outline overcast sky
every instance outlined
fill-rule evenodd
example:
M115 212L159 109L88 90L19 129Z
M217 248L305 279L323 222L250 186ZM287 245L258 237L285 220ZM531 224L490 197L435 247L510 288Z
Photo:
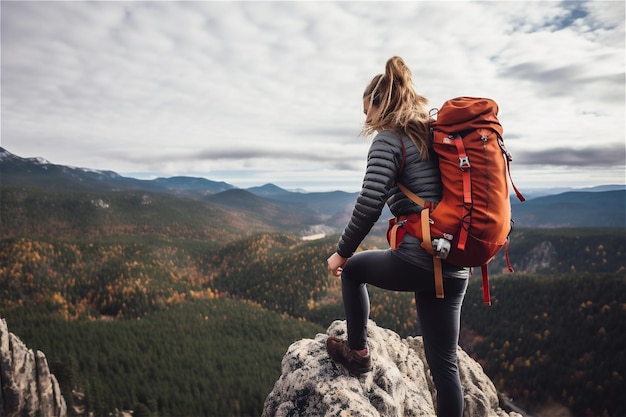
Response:
M286 189L358 191L361 183L370 138L359 136L363 121L361 93L374 75L383 71L386 60L393 55L402 56L413 71L415 87L437 108L447 99L462 95L491 97L499 103L506 144L513 157L513 179L519 188L625 184L625 10L624 1L566 2L497 1L481 2L238 2L2 1L1 6L1 146L20 157L42 157L53 163L115 172L140 179L182 175L203 177L245 188L271 182Z

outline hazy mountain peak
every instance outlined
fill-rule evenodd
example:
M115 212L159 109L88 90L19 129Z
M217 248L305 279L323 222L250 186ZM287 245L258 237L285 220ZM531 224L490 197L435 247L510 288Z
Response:
M13 154L4 148L0 147L0 161L12 161L10 160L19 161L26 161L32 163L40 165L51 165L51 163L45 159L40 157L23 158Z
M275 185L270 183L267 183L262 186L248 188L247 190L252 193L259 196L264 196L266 197L271 196L282 195L290 193L290 192Z
M14 155L5 149L1 147L0 148L0 160L4 160L13 157L15 157L15 155Z

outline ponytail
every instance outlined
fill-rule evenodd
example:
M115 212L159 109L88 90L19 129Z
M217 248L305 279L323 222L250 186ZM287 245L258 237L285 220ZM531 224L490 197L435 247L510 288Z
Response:
M384 73L375 76L365 90L363 98L369 98L370 108L374 107L378 108L378 116L364 126L362 133L368 135L380 130L393 130L407 135L414 143L423 159L428 159L430 139L428 104L427 99L416 92L413 85L411 72L401 57L395 56L387 61Z

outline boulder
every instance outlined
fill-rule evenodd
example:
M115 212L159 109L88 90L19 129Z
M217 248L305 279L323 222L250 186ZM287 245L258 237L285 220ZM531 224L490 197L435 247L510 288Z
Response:
M331 360L325 349L325 341L328 336L346 337L346 321L334 321L325 334L317 334L315 339L304 339L291 344L282 360L282 373L264 403L262 417L335 416L383 417L436 416L436 392L424 354L422 337L410 337L403 339L393 331L379 327L371 319L368 325L368 341L374 368L372 372L359 376L352 375L345 369ZM465 406L464 417L523 417L515 412L508 413L500 408L497 392L494 385L484 372L480 365L459 348L458 353L461 382L463 387Z

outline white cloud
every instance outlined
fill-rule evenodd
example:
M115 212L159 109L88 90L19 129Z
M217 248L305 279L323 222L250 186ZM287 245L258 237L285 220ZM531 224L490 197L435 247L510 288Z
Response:
M21 156L41 156L56 163L129 173L142 172L152 176L199 175L239 185L238 180L270 182L280 185L302 181L300 188L332 187L334 177L352 191L360 186L368 142L358 136L362 124L361 93L371 78L383 70L386 59L400 54L414 71L416 88L438 106L455 95L491 96L499 102L509 150L520 159L518 185L537 185L541 176L528 175L524 162L568 148L584 154L590 148L589 167L607 164L605 177L595 167L593 178L599 182L623 182L624 161L607 156L624 142L624 2L416 2L2 2L2 146ZM563 157L558 162L558 181L575 185L586 173Z

